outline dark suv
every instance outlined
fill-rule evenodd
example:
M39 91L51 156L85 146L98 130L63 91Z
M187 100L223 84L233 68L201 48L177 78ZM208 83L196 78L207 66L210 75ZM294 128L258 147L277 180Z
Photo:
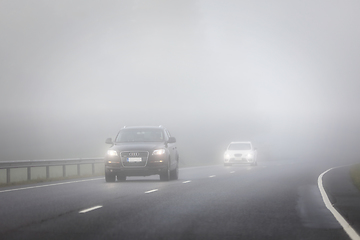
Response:
M125 127L120 130L113 142L111 138L106 139L106 144L112 144L105 157L105 178L106 182L114 182L117 176L117 181L125 181L127 176L139 176L160 175L160 181L178 180L178 173L179 157L176 145L176 139L170 135L169 131L161 126L158 127Z

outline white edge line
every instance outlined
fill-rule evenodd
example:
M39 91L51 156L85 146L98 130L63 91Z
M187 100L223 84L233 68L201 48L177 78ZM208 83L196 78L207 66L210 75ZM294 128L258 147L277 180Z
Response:
M104 178L96 178L94 179L90 179L82 180L67 182L57 183L44 185L28 187L12 189L4 190L0 191L0 193L7 192L23 190L38 188L52 186L62 185L65 184L76 183L81 182L97 180L102 179Z
M324 202L326 206L334 216L343 228L344 230L349 236L352 240L360 240L360 237L356 232L343 217L333 206L330 201L326 193L322 183L322 177L328 172L335 168L331 168L322 173L318 178L318 186L322 196ZM340 167L335 167L338 168Z
M91 208L85 209L78 212L80 213L86 213L93 210L104 207L100 205L99 206L95 206Z
M185 183L183 184L189 183L192 181L190 180L182 182Z
M154 192L157 192L159 190L157 189L152 189L154 190L146 191L145 194L146 194Z

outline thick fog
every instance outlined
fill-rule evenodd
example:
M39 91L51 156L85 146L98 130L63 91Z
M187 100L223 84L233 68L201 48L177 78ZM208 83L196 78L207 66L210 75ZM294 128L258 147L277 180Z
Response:
M125 125L164 125L177 139L181 160L185 165L221 162L224 150L229 142L239 140L252 141L259 151L259 161L274 160L306 160L356 158L360 153L360 93L360 1L313 1L213 1L209 0L187 1L87 1L24 1L0 0L0 105L1 111L0 160L42 159L104 156L108 146L104 143L107 137L114 138L119 129Z

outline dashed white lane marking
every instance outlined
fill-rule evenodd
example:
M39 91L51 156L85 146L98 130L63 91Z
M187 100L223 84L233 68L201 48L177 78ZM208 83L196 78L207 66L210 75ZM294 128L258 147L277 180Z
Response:
M94 179L78 180L79 181L64 182L51 184L36 186L20 188L4 190L0 191L0 193L4 192L8 192L15 191L31 189L38 188L53 186L68 184L75 183L90 181L98 180L103 179L105 178L96 178Z
M213 175L209 176L209 178L217 177L215 176L217 175Z
M158 191L158 189L155 189L147 191L146 190L145 194L156 192Z
M85 209L78 212L80 213L86 213L90 211L92 211L99 208L100 208L104 207L100 205L99 206L95 206L91 208Z
M330 201L326 193L322 183L322 179L324 174L335 168L331 168L321 174L318 178L318 186L322 196L324 202L326 206L331 212L339 223L340 223L344 230L349 236L352 240L360 240L360 237L356 232L343 217L333 206Z
M183 184L189 183L192 181L190 180L182 182L185 183Z
M235 173L235 171L231 171L230 174Z

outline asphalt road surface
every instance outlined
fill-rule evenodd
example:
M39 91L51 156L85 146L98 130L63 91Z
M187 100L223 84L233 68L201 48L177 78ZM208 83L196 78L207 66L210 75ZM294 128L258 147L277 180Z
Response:
M0 239L208 239L337 239L350 239L325 206L317 186L317 178L321 173L334 165L326 162L315 164L311 162L301 163L287 161L285 162L260 162L258 166L235 165L230 167L220 165L180 169L180 176L178 181L160 182L158 176L144 177L131 177L125 182L106 183L103 178L96 178L0 188Z

